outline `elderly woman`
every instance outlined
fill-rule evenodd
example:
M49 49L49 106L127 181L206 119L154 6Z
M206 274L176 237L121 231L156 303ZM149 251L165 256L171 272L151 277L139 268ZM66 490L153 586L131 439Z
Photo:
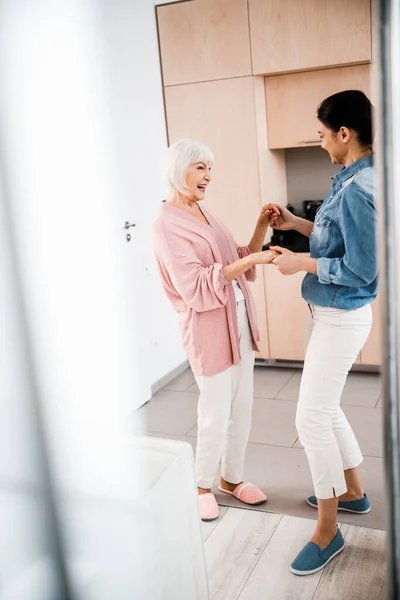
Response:
M378 267L376 241L376 223L375 192L372 153L371 101L360 91L347 90L329 97L322 102L317 111L321 147L328 152L333 163L342 164L343 168L333 179L332 188L318 211L315 223L296 217L283 207L273 207L281 213L270 218L273 227L286 230L294 229L310 237L310 257L301 256L279 247L273 248L282 254L274 260L275 266L285 275L306 271L302 286L302 296L310 306L313 322L313 327L306 354L297 409L296 423L300 440L305 448L313 480L315 494L306 500L313 507L318 508L318 523L314 535L292 564L291 571L298 575L309 575L321 569L344 548L343 536L337 526L337 510L359 514L370 512L370 503L364 492L358 468L363 459L357 440L340 405L341 396L348 373L370 332L372 319L370 303L376 298L378 289Z
M218 518L219 508L211 489L221 461L221 476L219 490L235 497L247 504L254 505L264 503L268 498L256 485L243 482L244 458L250 430L253 398L253 379L254 355L259 337L254 304L247 282L256 280L256 264L268 264L278 255L272 251L261 252L272 209L263 209L257 221L253 236L248 246L238 246L228 229L212 215L208 207L198 205L204 198L211 179L212 153L207 146L186 138L174 144L167 151L167 177L171 190L167 199L161 202L153 230L155 251L164 289L177 314L183 345L188 357L200 391L198 406L198 433L196 457L196 479L198 488L200 516L206 521Z

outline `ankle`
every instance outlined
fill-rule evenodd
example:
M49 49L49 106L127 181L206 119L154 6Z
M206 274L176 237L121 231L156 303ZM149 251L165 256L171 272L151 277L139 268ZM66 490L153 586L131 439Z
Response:
M204 494L211 493L211 489L199 488L198 489L198 495L202 495Z
M320 547L320 548L325 549L332 541L335 537L337 533L337 524L333 525L335 526L329 525L331 526L318 527L313 536L311 541Z
M348 489L346 493L342 494L339 498L339 501L353 501L361 499L364 497L364 491L361 489Z
M232 483L227 481L222 477L221 476L220 483L220 487L222 487L224 489L232 492L241 482L237 483Z

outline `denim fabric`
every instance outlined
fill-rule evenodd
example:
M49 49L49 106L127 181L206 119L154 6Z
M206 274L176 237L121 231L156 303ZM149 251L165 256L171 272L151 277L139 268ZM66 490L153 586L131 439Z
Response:
M371 302L376 298L378 290L378 265L376 235L376 209L374 201L375 189L372 155L361 159L343 169L334 177L331 190L318 210L310 240L310 255L317 260L317 275L308 273L303 280L302 289L302 296L310 304L325 307L332 307L347 310L359 308Z

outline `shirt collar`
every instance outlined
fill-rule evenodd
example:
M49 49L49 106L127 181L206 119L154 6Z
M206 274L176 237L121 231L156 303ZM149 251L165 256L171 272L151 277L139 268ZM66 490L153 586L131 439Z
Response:
M369 155L358 160L347 167L345 167L335 175L331 177L334 183L338 184L341 187L342 183L354 175L359 171L365 168L369 167L373 165L373 156Z

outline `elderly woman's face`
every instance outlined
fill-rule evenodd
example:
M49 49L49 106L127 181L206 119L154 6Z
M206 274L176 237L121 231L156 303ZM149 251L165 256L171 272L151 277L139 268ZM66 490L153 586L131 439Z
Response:
M187 189L185 195L193 201L200 201L204 199L205 194L208 183L211 181L211 166L210 164L202 162L191 164L186 175L186 187Z

